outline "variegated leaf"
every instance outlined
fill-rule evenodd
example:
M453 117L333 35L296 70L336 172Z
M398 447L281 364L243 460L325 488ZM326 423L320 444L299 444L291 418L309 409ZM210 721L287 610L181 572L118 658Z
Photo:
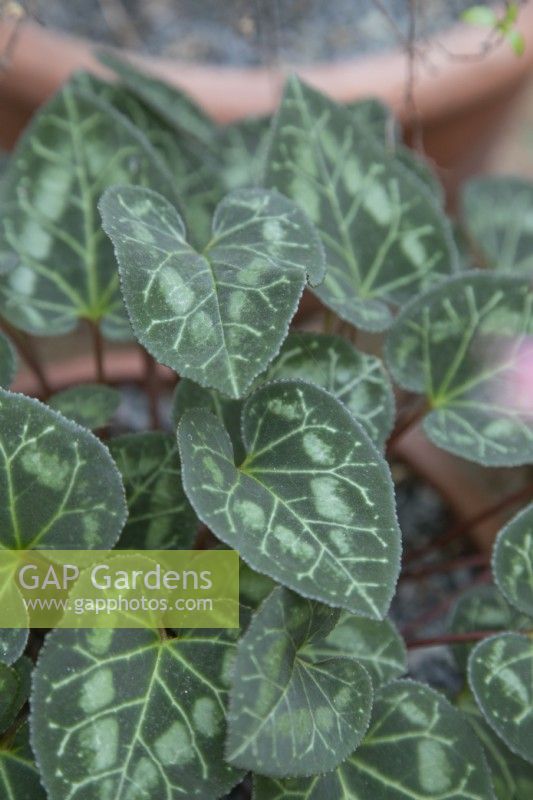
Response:
M136 336L158 360L202 385L214 387L232 397L242 397L259 372L263 371L278 351L297 306L308 276L312 283L321 281L324 270L323 252L314 229L297 207L278 193L251 189L239 190L226 197L218 207L213 222L213 238L200 252L187 243L183 223L175 208L162 197L145 189L117 187L107 191L100 204L105 229L114 243L120 270L124 297Z
M481 585L469 589L458 599L453 609L448 622L448 628L451 633L458 634L482 631L493 633L502 630L527 630L533 627L533 619L516 611L494 585ZM474 645L469 643L462 643L453 645L453 654L457 663L461 670L466 671L468 656Z
M533 504L532 503L511 520L501 531L494 545L492 566L495 579L500 589L510 603L517 609L533 618ZM533 629L533 619L531 625Z
M42 335L60 334L72 331L81 318L101 322L104 335L114 339L130 339L131 334L119 290L119 282L111 245L100 226L97 203L105 188L115 183L148 185L174 198L175 192L156 153L142 134L110 106L93 95L76 89L75 85L67 84L36 114L19 144L1 183L2 218L0 222L0 253L11 252L14 264L0 281L0 311L12 324L27 331Z
M344 109L293 77L288 81L280 109L275 120L267 162L266 186L274 186L298 203L320 231L326 254L328 268L324 283L314 290L318 297L342 318L363 329L377 331L387 329L392 321L390 306L402 304L416 294L457 270L457 256L447 221L442 211L422 183L388 155L385 149Z
M31 677L33 665L29 658L23 657L10 667L0 662L0 735L13 725L20 711L28 699L31 686Z
M222 173L227 192L239 188L260 185L265 166L271 122L271 117L253 117L241 120L222 128L219 134L217 144L221 154L222 164Z
M90 429L97 429L106 425L110 420L120 404L120 392L108 386L99 384L85 384L75 386L55 394L47 401L50 407L81 425Z
M373 620L355 616L343 611L332 630L321 640L312 644L310 648L314 658L324 659L339 656L355 659L364 666L371 678L374 688L403 676L407 671L407 651L403 640L396 628L389 620Z
M181 467L177 446L172 436L159 431L127 434L110 440L109 447L121 474L125 486L128 509L128 518L118 544L118 548L159 550L188 548L193 545L197 524L197 519L183 491L181 480Z
M15 628L0 628L0 662L10 665L17 661L25 650L28 639L28 630Z
M262 386L245 403L242 418L243 437L247 455L240 467L235 466L231 442L219 420L202 410L191 410L184 415L178 429L185 490L198 515L219 538L236 549L251 566L301 594L367 617L381 618L389 608L399 569L400 533L395 515L393 489L388 466L359 424L337 400L320 388L296 381L283 381Z
M336 623L339 612L315 602L303 599L280 587L272 592L256 614L238 647L229 709L226 754L229 761L237 766L274 776L303 776L330 770L354 750L367 729L372 703L372 686L367 671L352 658L336 654L322 657L316 655L315 649Z
M28 722L23 722L11 740L0 742L0 795L7 800L47 800L45 791L40 780L40 776L34 761L33 753L30 746L29 737L30 732Z
M425 395L429 407L423 428L435 444L464 458L489 466L509 466L533 463L533 413L530 387L526 372L533 346L533 289L527 279L479 271L467 273L444 284L412 302L402 311L388 335L385 354L393 376L402 387Z
M501 176L485 176L472 179L467 183L463 193L462 204L462 221L475 248L482 259L489 266L503 271L530 272L533 268L533 183L517 177Z
M37 665L32 696L32 742L49 800L101 800L104 796L114 800L196 798L200 800L217 800L240 780L241 773L223 761L227 694L238 632L183 632L179 638L161 641L157 632L146 630L90 630L57 630L48 636Z
M15 375L17 367L16 355L13 346L7 337L0 332L0 387L8 388L12 381Z
M369 731L358 749L333 772L308 778L278 781L256 776L254 800L492 800L494 796L483 752L463 715L449 704L440 694L421 684L405 680L391 683L379 689L376 695Z
M517 633L506 633L491 637L479 643L472 651L469 658L468 673L470 687L485 718L491 727L512 751L533 765L533 638Z
M126 513L123 487L117 470L106 447L91 433L34 399L0 390L0 547L15 549L104 549L114 545L124 524Z

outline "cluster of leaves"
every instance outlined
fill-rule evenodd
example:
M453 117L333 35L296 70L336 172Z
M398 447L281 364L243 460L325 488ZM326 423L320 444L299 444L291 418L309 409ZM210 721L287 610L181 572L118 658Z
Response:
M469 24L487 28L497 37L507 41L517 56L523 55L525 48L525 39L523 34L517 26L517 21L521 4L520 0L507 0L503 9L496 9L488 4L473 5L463 12L462 19Z
M161 632L149 630L57 630L46 635L32 678L29 736L26 709L32 664L24 655L28 631L0 633L0 787L12 800L129 800L221 797L253 771L255 800L320 800L428 798L444 800L526 799L533 787L533 646L527 634L533 614L533 515L531 507L505 527L495 549L494 572L502 594L484 588L462 600L450 623L454 631L507 631L481 641L468 656L469 694L458 709L431 688L406 678L406 645L387 616L400 570L401 543L392 479L383 451L395 422L392 382L423 401L424 432L439 447L488 467L533 464L533 415L512 392L533 332L527 225L508 238L506 223L486 222L475 185L465 197L467 228L487 254L491 269L471 269L459 253L438 184L429 167L399 143L388 111L373 101L342 108L293 77L288 81L275 118L247 121L219 130L180 93L108 55L104 56L120 80L109 84L86 73L74 76L31 122L0 183L0 315L25 335L63 335L87 320L108 340L137 340L151 355L181 376L173 403L173 432L130 433L103 443L91 430L104 426L121 399L113 388L95 385L76 386L43 402L8 391L15 372L13 348L4 337L0 343L0 546L15 549L188 548L201 521L220 542L241 552L242 630ZM386 364L338 335L288 331L305 290L342 321L379 336Z

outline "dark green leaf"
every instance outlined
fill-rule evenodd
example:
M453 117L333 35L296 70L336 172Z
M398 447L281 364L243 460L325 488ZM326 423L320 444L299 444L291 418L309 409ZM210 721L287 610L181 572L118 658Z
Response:
M510 603L521 612L533 617L533 502L512 519L501 531L495 543L493 553L493 571L495 579L500 589ZM530 627L533 628L533 618Z
M177 446L172 436L158 431L128 434L112 439L109 443L110 450L121 473L126 491L128 518L118 544L118 548L133 549L186 549L192 546L197 527L196 517L183 491L181 480L181 467Z
M8 388L12 381L16 373L17 365L15 352L13 346L6 336L0 333L0 387Z
M265 161L268 147L271 117L245 118L222 129L218 138L218 146L221 150L222 166L222 174L227 191L239 188L259 185L265 168Z
M33 399L0 390L0 547L16 549L87 549L113 547L125 522L126 512L123 489L119 474L106 447L90 432Z
M389 306L401 304L457 269L457 257L448 224L441 210L420 181L389 156L384 147L351 117L349 112L292 77L287 84L281 107L275 122L267 164L266 184L277 188L298 203L318 228L325 248L328 267L325 281L315 291L319 298L342 318L361 328L377 331L386 329L393 322Z
M52 408L81 425L90 429L99 429L108 423L120 404L120 392L108 386L99 384L86 384L73 387L57 393L51 397L48 403Z
M528 281L517 277L478 271L464 274L417 298L402 311L389 334L386 346L387 359L394 378L405 389L425 394L429 409L423 428L435 444L464 458L489 466L509 466L533 463L533 417L530 386L523 376L531 353L533 291Z
M517 633L498 634L481 642L470 653L468 669L469 683L478 704L490 726L513 752L533 764L533 639Z
M213 239L200 253L186 242L183 223L175 208L159 195L141 188L116 187L107 191L100 204L105 229L115 244L125 300L137 338L158 360L203 385L214 387L232 397L242 396L259 372L263 371L278 351L296 309L308 275L312 282L321 281L324 269L323 253L314 229L299 209L278 193L252 189L239 190L226 197L218 207L213 222Z
M129 339L131 334L119 290L119 282L111 245L101 228L96 203L106 187L116 183L148 184L174 198L174 191L155 152L141 133L111 107L91 94L76 90L75 85L66 84L35 116L19 144L1 185L2 219L0 225L0 252L11 250L16 263L0 281L0 307L3 315L15 326L39 335L53 335L72 331L81 318L100 321L105 335L114 339Z
M161 641L157 633L147 630L58 630L48 636L35 672L32 699L32 741L49 800L129 800L189 798L216 800L238 782L241 774L223 761L226 703L238 631L218 632L218 636L206 631L184 633L181 638Z
M331 630L338 618L339 612L317 603L303 599L283 588L277 588L269 596L255 616L238 647L228 720L227 758L232 764L273 776L303 776L332 769L356 747L367 729L372 703L372 687L367 671L352 658L336 655L315 658L315 648Z
M29 742L29 725L25 723L20 726L12 741L0 743L0 795L7 800L46 800L46 795L40 781L40 777L34 762L33 754Z
M521 271L528 272L533 270L533 183L516 177L484 176L470 180L464 189L462 203L462 218L470 238L488 266L505 271Z
M0 628L0 662L7 664L12 664L19 659L25 649L28 638L28 629L4 628Z
M375 699L370 729L359 748L333 772L306 779L275 781L260 777L256 778L254 800L490 800L494 797L482 749L464 717L439 694L426 686L405 680L392 683L379 689Z
M13 725L17 716L29 697L31 686L31 677L33 666L32 662L26 657L22 657L11 667L0 662L0 735Z
M217 419L203 410L188 411L183 417L178 432L185 490L201 520L222 540L239 551L250 566L302 594L368 617L381 618L388 610L399 568L400 534L395 515L393 489L388 466L366 434L343 405L323 390L306 383L284 381L263 386L249 398L243 409L242 427L247 456L241 467L236 468L229 436Z

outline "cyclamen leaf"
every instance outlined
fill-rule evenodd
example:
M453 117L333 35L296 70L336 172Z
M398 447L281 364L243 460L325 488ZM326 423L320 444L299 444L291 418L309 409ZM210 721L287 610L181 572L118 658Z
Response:
M183 633L182 638L161 641L157 633L149 630L95 630L57 630L48 636L35 670L32 700L32 742L49 800L100 800L105 797L121 800L146 797L170 800L180 797L214 800L230 790L240 779L241 773L223 762L226 700L238 631L219 632L211 636L205 631Z
M131 331L123 306L111 243L101 230L96 204L105 187L117 183L149 184L173 198L175 193L155 152L140 132L110 106L93 96L67 84L35 116L19 144L2 181L0 195L3 210L0 228L0 252L11 251L16 263L0 281L0 306L2 314L15 326L31 333L53 335L72 331L81 318L101 322L104 334L111 339L130 339Z
M0 387L8 388L12 381L15 375L17 366L16 361L16 356L13 347L7 337L0 333Z
M124 297L136 337L158 360L204 386L209 385L234 398L242 396L259 372L263 371L278 351L296 309L308 275L312 282L321 281L324 270L323 253L314 229L299 209L278 193L251 189L237 191L226 197L218 207L213 220L213 238L200 254L186 242L184 225L175 208L159 195L142 188L115 187L107 191L100 204L104 227L116 247Z
M222 172L227 192L239 188L259 185L265 168L265 161L268 147L271 122L271 117L250 117L224 127L219 133L217 144L221 151L222 165Z
M318 643L314 643L311 647L314 658L328 658L339 656L355 659L365 667L375 688L403 676L407 671L407 654L404 642L394 625L388 620L372 620L354 616L346 612L341 612L339 619L328 635Z
M25 649L28 639L28 629L9 628L11 629L0 628L0 662L10 665L19 659Z
M522 375L530 357L533 339L533 290L528 281L517 277L478 271L455 278L410 303L399 316L389 334L386 345L386 357L394 378L403 388L425 394L429 408L423 429L436 445L466 459L490 466L509 466L533 463L533 416L530 387Z
M119 474L106 447L90 432L34 399L0 390L0 547L16 549L106 549L114 545L124 524L126 513L123 489Z
M448 624L448 628L451 633L467 633L475 631L485 631L492 633L502 630L512 630L516 631L533 629L533 619L520 613L509 604L495 585L473 587L462 594L453 608ZM453 655L460 669L466 671L468 656L474 645L468 643L453 645Z
M84 427L91 429L99 429L108 423L120 404L121 397L119 391L105 385L97 384L84 384L61 391L52 396L48 402L49 406Z
M495 579L500 589L510 603L522 612L533 618L533 502L511 520L500 532L494 546L492 567ZM530 626L533 630L533 619Z
M304 779L276 781L256 776L254 800L360 800L461 800L487 800L494 797L483 752L462 714L450 705L446 699L429 687L407 680L392 683L379 689L376 696L369 730L359 748L333 772Z
M499 270L530 272L533 268L533 183L514 177L489 176L472 179L467 183L463 193L462 204L462 219L470 237L488 265Z
M117 546L126 549L186 549L192 546L197 527L197 519L182 488L180 459L176 443L171 436L159 431L128 434L111 439L109 443L110 451L118 466L125 486L129 515Z
M517 633L504 633L487 639L479 643L470 654L468 669L469 683L478 704L487 722L513 752L533 765L533 639Z
M332 769L356 747L367 729L372 703L372 686L366 670L353 659L340 656L316 658L313 645L319 644L335 624L340 613L318 603L303 599L283 588L277 588L269 596L255 616L238 647L228 719L227 759L237 766L274 776L303 776Z
M253 570L240 558L239 569L239 590L241 602L247 607L255 610L276 587L276 583L269 577Z
M390 305L399 305L458 269L457 258L448 223L442 211L422 184L391 157L346 110L293 77L287 83L281 106L275 120L267 163L266 186L274 186L298 203L318 228L325 248L328 268L325 280L315 291L316 295L341 318L365 330L380 331L389 327L392 321Z
M47 800L45 792L41 784L38 771L34 763L33 755L29 742L29 727L26 721L19 728L12 742L8 744L0 742L0 795L9 800Z
M11 667L0 663L0 733L4 733L14 722L21 709L29 697L31 686L31 676L33 665L29 658L23 657Z
M486 722L474 699L470 694L461 697L459 706L462 712L466 714L469 722L476 734L486 756L497 800L530 800L533 795L533 771L528 763L511 752Z
M191 410L184 415L178 429L184 488L200 519L225 543L235 548L252 567L301 594L370 618L382 618L390 605L399 569L400 533L395 515L393 489L388 466L359 424L337 400L320 388L300 382L285 381L262 386L248 400L243 408L242 427L247 456L240 468L235 466L229 435L217 419L203 410Z

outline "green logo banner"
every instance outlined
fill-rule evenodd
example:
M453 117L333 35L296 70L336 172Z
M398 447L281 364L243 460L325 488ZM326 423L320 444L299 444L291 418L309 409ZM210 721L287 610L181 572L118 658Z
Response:
M3 550L0 567L0 628L139 628L239 628L239 557L237 551L225 550L191 551L97 551L25 551Z

